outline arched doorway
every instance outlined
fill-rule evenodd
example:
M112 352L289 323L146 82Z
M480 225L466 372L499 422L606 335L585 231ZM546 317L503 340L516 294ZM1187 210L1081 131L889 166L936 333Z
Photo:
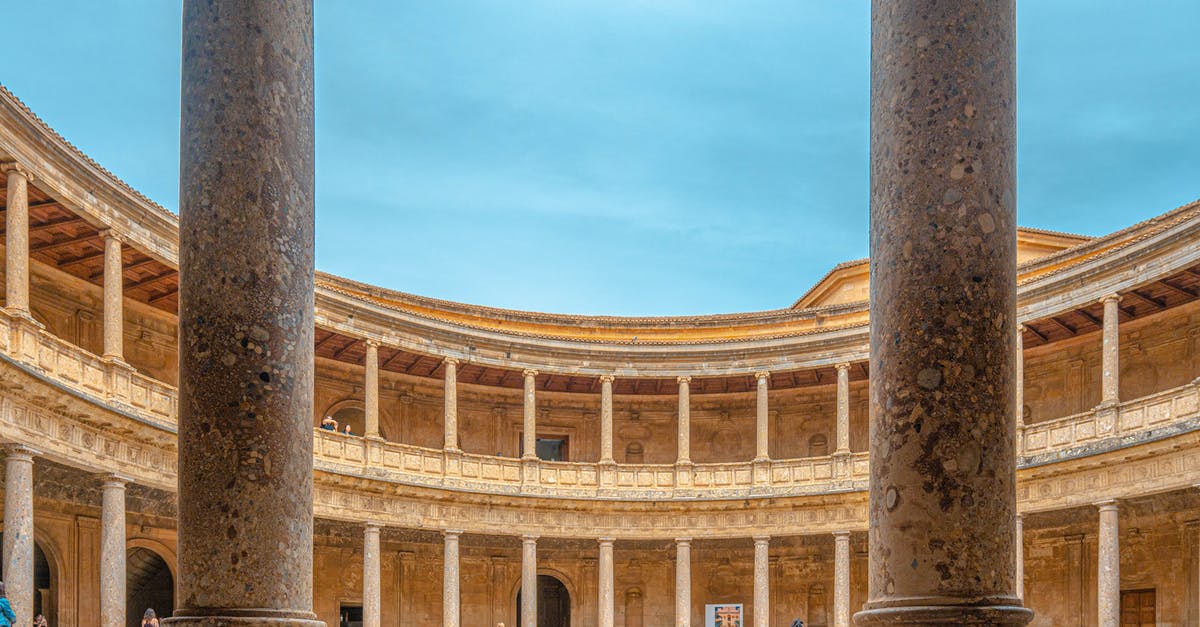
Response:
M126 627L139 627L144 613L148 609L154 609L159 619L171 616L174 609L174 586L173 577L165 560L152 550L144 547L138 547L128 550L126 564L127 577L126 584Z
M33 616L43 615L51 625L57 624L57 588L56 573L52 572L51 563L39 543L35 539L34 548L34 575ZM0 564L0 581L4 580L3 564ZM0 544L4 535L0 534Z
M570 616L571 601L569 591L561 581L552 575L537 575L538 613L537 627L570 627L571 623ZM517 625L521 625L521 597L518 591L517 600Z

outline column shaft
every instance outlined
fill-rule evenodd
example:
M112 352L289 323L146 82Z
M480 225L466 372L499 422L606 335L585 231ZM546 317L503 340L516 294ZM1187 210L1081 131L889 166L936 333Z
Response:
M521 627L537 627L537 613L538 609L537 598L537 538L533 536L524 536L522 550L521 607L521 618L520 623Z
M839 532L834 534L835 544L834 607L834 627L851 627L850 596L850 532Z
M600 379L601 383L601 454L600 463L614 463L613 450L613 387L614 377L610 375L602 375Z
M101 627L121 627L125 624L126 600L126 527L125 480L115 477L105 478L102 488L102 504L99 576L100 586L99 602Z
M460 585L460 531L447 531L444 535L443 603L443 627L459 627L461 614Z
M524 380L523 425L523 458L529 460L537 460L536 445L536 382L537 370L528 369L523 372Z
M122 243L110 230L104 234L103 314L103 356L108 359L123 360L123 276Z
M690 463L690 377L677 377L678 387L677 457L677 463Z
M849 436L849 419L850 415L849 406L849 363L840 363L836 365L837 374L836 429L836 453L850 453Z
M22 447L15 447L8 450L5 468L4 512L3 523L3 574L7 596L16 615L15 625L28 625L32 623L33 614L34 582L33 467L33 451Z
M448 358L444 362L444 450L449 451L458 451L457 402L457 371L458 359Z
M690 539L676 539L676 546L675 616L675 627L691 627L691 585L690 562Z
M1098 568L1098 588L1097 592L1098 610L1098 627L1120 627L1120 570L1118 506L1115 500L1099 503Z
M366 351L364 359L364 411L365 417L364 436L370 438L380 438L379 417L379 372L378 343L368 340L366 344Z
M175 625L319 625L312 611L313 539L313 439L314 157L312 0L275 0L271 2L185 2L183 10L180 228L178 560Z
M1016 397L1014 418L1017 428L1021 429L1025 426L1023 418L1024 400L1024 372L1023 325L1018 325L1016 334L1015 371L1015 395Z
M769 449L769 372L759 372L755 374L756 382L756 461L765 461L770 458Z
M753 627L770 627L770 592L769 537L754 537L754 570L753 593Z
M855 619L859 625L925 625L933 623L1023 625L1033 617L1015 597L1013 533L1015 512L1014 335L1016 327L1016 246L1015 1L959 2L948 0L872 0L870 353L871 357L870 574L868 603Z
M1018 598L1024 601L1024 543L1023 516L1019 514L1016 516L1015 535L1015 573L1016 594Z
M600 547L599 564L598 621L598 627L614 627L615 608L614 567L614 540L610 538L601 538L599 542Z
M1116 295L1111 295L1103 298L1102 365L1102 405L1114 404L1119 402L1119 307L1120 297Z
M381 527L375 524L366 524L364 531L363 572L362 601L363 605L363 627L380 627L381 621L381 550L380 543Z
M13 314L26 317L30 317L29 296L28 188L29 174L23 167L11 162L0 164L0 170L7 174L6 221L5 243L6 251L6 308Z

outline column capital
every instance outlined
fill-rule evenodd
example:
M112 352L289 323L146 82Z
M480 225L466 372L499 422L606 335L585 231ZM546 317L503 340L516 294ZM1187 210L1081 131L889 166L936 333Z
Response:
M123 244L127 243L126 238L123 234L119 233L110 227L99 228L97 232L99 237L103 240L115 240Z
M531 377L535 377L540 373L537 369L527 368L522 371L523 376L527 378Z
M526 534L521 536L523 544L527 545L530 544L536 544L540 536Z
M32 172L25 166L15 161L7 161L5 162L0 162L0 173L4 173L6 175L14 172L25 178L28 182L32 182L34 179Z
M363 525L365 533L379 533L386 526L384 523L376 521L365 521Z
M101 482L102 487L118 487L125 488L126 484L134 482L130 477L116 473L101 473L96 476Z
M457 539L465 532L461 531L463 530L453 529L442 530L443 537L448 539L452 538Z
M365 338L363 341L366 346L370 348L374 348L378 349L381 345L380 341L374 338Z
M753 536L753 540L756 545L769 544L770 540L771 540L771 536L765 535L756 535L758 536Z
M682 538L675 538L675 542L677 546L690 546L691 542L692 542L692 538L688 537Z
M753 374L755 378L760 384L770 379L771 375L770 371L758 371Z
M615 538L611 537L602 537L598 539L598 543L602 546L612 546L615 542Z
M32 462L34 458L42 455L41 451L25 445L13 443L1 446L6 456L6 460L11 460L15 461L19 460Z
M1104 500L1095 502L1094 504L1101 512L1108 511L1115 511L1119 509L1119 502L1115 499Z
M603 374L605 375L600 375L599 379L601 383L613 383L615 380L615 376L610 374Z
M676 380L678 384L681 384L690 383L690 382L692 378L691 376L678 376Z
M1116 293L1112 293L1104 296L1098 301L1103 304L1112 301L1118 302L1118 303L1122 300L1122 296Z
M840 372L844 371L848 371L851 366L850 362L839 362L833 367Z
M444 365L452 365L457 367L461 362L459 358L450 356L448 356L442 359Z
M852 533L850 530L840 530L831 533L836 539L845 538L850 538Z

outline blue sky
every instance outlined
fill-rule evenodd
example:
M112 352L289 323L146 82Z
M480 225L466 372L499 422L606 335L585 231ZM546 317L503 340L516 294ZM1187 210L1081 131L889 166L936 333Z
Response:
M660 315L743 311L787 306L838 262L867 253L869 2L861 0L759 0L748 2L651 0L369 1L316 0L317 268L394 289L467 302L540 311ZM1200 1L1024 0L1019 3L1019 222L1024 225L1089 234L1105 234L1200 197L1200 38ZM57 130L106 167L169 209L177 212L180 6L167 0L43 1L6 5L6 58L0 80Z

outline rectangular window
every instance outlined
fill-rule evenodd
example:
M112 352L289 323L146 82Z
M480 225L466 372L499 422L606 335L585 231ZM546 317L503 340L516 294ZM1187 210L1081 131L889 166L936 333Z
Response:
M569 438L565 436L552 436L548 437L537 437L535 443L535 455L540 459L544 461L568 461L569 449ZM519 435L519 455L524 455L524 440L523 435Z

